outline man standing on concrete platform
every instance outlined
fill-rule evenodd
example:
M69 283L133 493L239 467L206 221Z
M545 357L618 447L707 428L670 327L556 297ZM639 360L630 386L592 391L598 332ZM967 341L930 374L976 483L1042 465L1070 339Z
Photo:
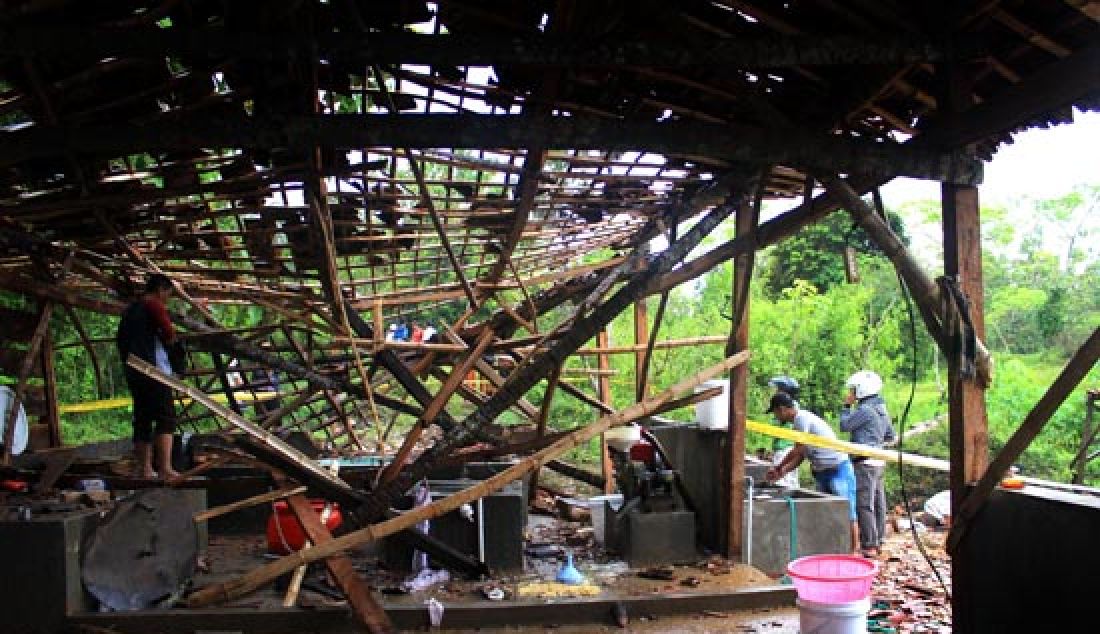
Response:
M151 479L159 473L161 478L168 479L179 475L171 468L171 452L176 420L170 388L144 375L125 363L130 353L153 365L166 374L173 374L167 350L176 342L176 334L165 306L174 289L171 280L163 274L152 274L147 281L144 294L126 308L122 315L116 335L116 345L125 370L126 381L133 400L133 440L137 475ZM156 471L154 471L154 444L156 452Z
M851 434L851 442L878 448L895 441L895 433L885 403L880 394L883 384L881 377L874 372L864 370L854 374L847 380L848 393L840 415L840 429ZM853 459L857 485L857 510L861 549L866 557L878 557L885 531L885 512L886 504L883 481L885 461L856 455Z
M819 491L845 498L848 502L851 533L851 554L859 554L859 532L856 510L856 484L852 463L844 452L797 443L778 467L772 467L767 473L767 479L773 483L799 466L808 457ZM836 434L825 421L811 412L800 409L788 393L779 392L772 396L768 410L779 422L790 422L796 431L836 440Z

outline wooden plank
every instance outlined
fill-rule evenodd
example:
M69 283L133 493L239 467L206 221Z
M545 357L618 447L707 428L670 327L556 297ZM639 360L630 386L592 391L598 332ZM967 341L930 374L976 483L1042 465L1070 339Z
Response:
M239 510L301 494L306 492L307 486L295 486L293 487L285 487L223 505L207 509L194 514L193 518L196 523L204 521Z
M955 551L966 533L970 522L988 499L989 495L1021 453L1026 450L1041 431L1054 413L1095 365L1100 357L1100 328L1097 328L1073 356L1051 386L1031 410L978 481L952 513L952 528L948 542L949 550Z
M325 565L337 584L343 591L358 622L371 634L388 634L396 631L387 614L375 600L369 587L355 570L351 561L346 555L334 554L325 559ZM308 499L299 494L291 496L287 499L288 505L311 542L318 547L331 543L334 539L326 526L322 524Z

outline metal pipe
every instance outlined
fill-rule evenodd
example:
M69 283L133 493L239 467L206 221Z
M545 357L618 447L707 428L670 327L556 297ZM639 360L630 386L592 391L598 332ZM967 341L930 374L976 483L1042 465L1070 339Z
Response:
M743 534L745 538L742 550L742 561L747 565L751 565L752 561L752 530L753 518L754 496L754 479L750 476L745 477L746 486L747 506L743 521Z

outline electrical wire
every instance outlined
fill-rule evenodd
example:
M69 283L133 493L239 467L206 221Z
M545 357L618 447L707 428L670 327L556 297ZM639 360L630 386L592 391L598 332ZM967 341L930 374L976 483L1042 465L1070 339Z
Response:
M911 364L910 362L910 392L899 422L897 451L898 457L897 461L900 493L907 516L913 540L919 551L938 581L950 606L951 594L939 570L932 560L919 536L906 488L905 467L903 459L905 431L911 407L914 400L918 379L916 322L911 293L900 272L895 271L900 291L905 301L909 324ZM872 197L877 212L885 221L886 217L885 208L880 193L876 188Z

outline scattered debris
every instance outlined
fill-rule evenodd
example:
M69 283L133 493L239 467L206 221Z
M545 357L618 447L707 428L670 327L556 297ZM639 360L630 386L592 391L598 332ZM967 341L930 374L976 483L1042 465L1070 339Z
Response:
M598 596L601 592L601 587L590 583L575 585L569 585L557 582L532 582L534 583L521 584L518 588L518 596L525 598L537 597L550 599L554 598L587 597Z

